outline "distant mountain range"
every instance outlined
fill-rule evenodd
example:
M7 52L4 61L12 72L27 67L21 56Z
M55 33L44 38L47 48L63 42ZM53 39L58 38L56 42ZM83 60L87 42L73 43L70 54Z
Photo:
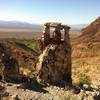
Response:
M71 27L71 31L75 31L73 32L77 31L76 32L80 31L87 26L89 25L87 24L77 24L73 25L68 25Z
M0 28L11 28L24 29L35 29L42 30L43 29L43 25L41 24L31 24L26 22L12 21L0 21ZM83 28L87 26L87 24L78 24L74 25L68 25L71 27L71 31L79 31Z
M42 29L44 27L42 25L38 24L31 24L26 22L12 21L0 21L0 28L11 28L24 29Z

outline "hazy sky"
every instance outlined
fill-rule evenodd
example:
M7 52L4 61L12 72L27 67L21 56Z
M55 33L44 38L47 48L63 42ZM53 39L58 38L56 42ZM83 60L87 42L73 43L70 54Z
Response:
M100 16L100 0L0 0L0 20L5 20L9 21L10 20L23 21L33 23L43 23L47 21L58 21L67 24L80 24L89 23L99 16Z

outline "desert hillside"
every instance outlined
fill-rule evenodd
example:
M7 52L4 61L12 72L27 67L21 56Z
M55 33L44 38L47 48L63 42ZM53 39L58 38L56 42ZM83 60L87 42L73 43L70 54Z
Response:
M76 52L73 54L73 56L74 58L76 54L77 57L83 56L81 57L87 57L85 56L89 57L100 56L100 51L99 53L100 49L100 17L98 17L98 18L85 28L81 30L81 33L83 33L72 42L73 48L74 49L76 50L72 50ZM77 53L78 51L78 55Z
M82 35L79 37L83 39L82 42L93 42L91 43L96 42L100 42L100 17L99 17L94 21L90 24L90 25L83 29L82 30Z
M99 63L100 59L100 17L99 17L95 20L89 25L85 28L81 30L81 35L77 37L72 40L72 57L73 61L72 59L73 72L73 76L76 82L76 79L80 77L81 75L84 76L88 76L89 79L95 84L100 84L100 67L99 69L100 65L100 61ZM80 74L77 74L78 73Z

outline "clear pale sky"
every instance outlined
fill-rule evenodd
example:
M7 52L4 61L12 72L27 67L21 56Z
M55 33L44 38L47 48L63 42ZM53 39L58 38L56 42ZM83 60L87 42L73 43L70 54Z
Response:
M61 22L67 24L85 24L89 23L99 16L100 16L100 0L0 0L0 20L4 20L9 21L13 20L20 21L28 22L33 23L43 23L47 21L56 21Z

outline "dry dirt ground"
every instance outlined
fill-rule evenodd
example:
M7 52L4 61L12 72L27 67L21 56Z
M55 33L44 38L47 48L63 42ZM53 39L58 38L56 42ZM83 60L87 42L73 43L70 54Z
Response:
M82 78L84 82L83 82L84 84L85 80L89 81L90 79L90 83L100 86L100 64L99 60L100 62L100 57L88 57L86 58L81 58L75 59L74 57L72 61L72 65L73 69L72 67L73 79L73 83L77 83L76 84L81 81ZM87 79L83 77L86 77L87 75Z
M36 84L32 85L32 87L30 88L26 85L11 83L6 83L4 84L3 82L3 84L5 88L4 91L3 89L1 93L0 91L1 97L2 95L1 100L100 100L100 91L96 88L98 87L93 87L92 85L90 89L90 86L89 88L86 86L84 86L84 88L79 90L79 88L74 88L70 90L67 90L64 88L50 85L46 87L41 86ZM1 85L1 81L0 83ZM1 87L0 89L1 91Z
M34 39L40 38L42 34L42 30L32 29L4 29L0 28L0 39L8 38L12 38L23 39L31 39L36 38ZM72 36L70 36L72 39L75 38L81 34L80 32L70 32L70 35Z

